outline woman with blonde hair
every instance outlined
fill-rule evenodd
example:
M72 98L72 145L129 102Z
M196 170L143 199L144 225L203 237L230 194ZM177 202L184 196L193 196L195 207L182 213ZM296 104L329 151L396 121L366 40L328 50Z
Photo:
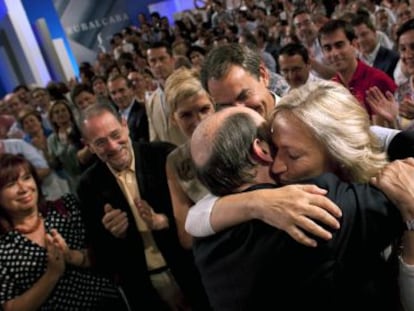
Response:
M165 86L166 101L170 109L172 120L189 140L193 132L200 122L215 111L211 98L202 86L197 71L184 68L180 68L173 73L167 80ZM168 183L179 237L182 245L186 248L191 248L192 242L192 237L184 230L184 225L187 214L190 207L207 193L206 189L201 184L195 176L190 153L188 141L182 145L177 147L167 158L166 170L168 179Z
M343 181L352 182L367 182L381 170L387 162L386 155L378 139L370 130L369 117L364 109L359 105L355 97L343 86L335 82L323 80L317 83L309 83L292 91L281 99L272 114L270 120L272 127L272 139L278 150L275 158L274 173L280 177L279 179L293 182L299 179L304 179L315 175L315 171L295 176L295 172L284 173L289 170L289 164L297 164L297 159L292 160L289 151L307 152L303 149L315 147L323 158L323 167L320 167L318 173L329 171L338 175ZM304 145L303 138L309 136L309 145ZM285 167L278 167L278 162L282 159ZM292 140L293 135L299 138Z

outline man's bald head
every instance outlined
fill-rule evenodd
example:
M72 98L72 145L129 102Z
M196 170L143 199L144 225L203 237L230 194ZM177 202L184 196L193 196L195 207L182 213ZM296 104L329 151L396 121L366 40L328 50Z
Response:
M258 137L264 137L268 131L264 129L265 119L259 114L251 109L240 106L227 108L216 113L202 121L193 133L191 140L191 153L198 177L203 184L215 195L223 195L231 193L245 184L252 181L255 175L251 173L257 163L252 160L251 151L251 147L254 140Z
M191 154L194 162L197 166L201 166L205 164L211 155L213 143L218 131L221 129L226 119L236 114L244 113L248 115L259 124L263 123L265 121L263 117L252 109L240 106L233 107L230 107L217 112L204 120L199 124L192 135L191 142Z

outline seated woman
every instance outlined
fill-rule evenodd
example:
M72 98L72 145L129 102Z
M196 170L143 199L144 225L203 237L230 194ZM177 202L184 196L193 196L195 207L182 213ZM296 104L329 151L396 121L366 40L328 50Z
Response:
M208 94L203 88L199 79L197 71L182 68L177 70L167 79L165 87L166 101L170 108L172 120L178 127L183 134L189 139L197 125L206 117L214 113L214 106ZM184 144L179 146L168 155L166 166L166 170L175 219L177 226L178 234L181 244L186 248L191 248L192 238L184 229L185 220L189 209L196 202L208 193L204 186L199 182L195 175L192 164L189 149L189 141Z
M366 114L357 104L354 97L344 87L332 82L322 81L299 88L286 95L278 104L271 116L272 140L276 148L276 152L272 169L273 176L278 184L288 184L317 176L325 172L334 173L344 181L351 182L367 182L381 172L387 162L386 156L381 150L379 142L369 129L369 121ZM259 204L252 205L251 202L258 202L258 198L264 194L264 190L232 195L230 200L224 197L219 200L210 214L211 207L201 206L191 208L186 221L186 228L191 234L193 230L199 235L207 235L212 233L211 227L202 233L199 225L210 221L214 231L220 231L235 224L257 217L266 207ZM413 274L414 267L408 265L401 260L400 267L404 272L402 276L402 282L413 282L406 277ZM402 297L405 304L413 304L406 301L409 296ZM406 289L410 287L406 283L401 286ZM256 212L245 212L254 208ZM316 246L316 241L309 245ZM297 234L302 234L298 228ZM236 212L235 205L239 208Z
M44 201L39 186L37 176L33 167L23 156L4 153L0 157L0 264L1 268L0 273L0 304L3 310L112 310L118 307L122 309L122 302L119 297L116 287L103 277L93 274L88 268L90 264L90 258L85 246L85 232L76 199L73 195L68 194L55 201Z

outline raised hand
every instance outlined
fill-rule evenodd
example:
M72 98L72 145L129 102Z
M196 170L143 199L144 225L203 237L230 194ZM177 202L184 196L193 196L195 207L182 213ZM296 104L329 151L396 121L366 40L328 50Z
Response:
M111 205L107 203L104 207L105 214L102 220L104 227L114 236L118 238L126 238L127 229L129 224L128 221L127 214L119 209L114 209Z
M152 230L160 230L166 228L170 227L169 226L168 218L163 214L159 213L155 213L149 204L144 200L135 199L134 201L138 211L143 220L145 221L148 227Z
M50 234L46 233L45 240L45 244L47 251L47 258L48 260L47 265L47 269L58 277L59 277L64 274L65 268L65 262L64 255L61 249L54 243L54 239L53 238Z
M372 178L371 183L381 189L387 196L399 209L403 218L406 220L414 219L414 158L406 158L408 159L394 161L388 164L376 177Z
M399 105L395 100L393 95L391 92L387 91L385 95L382 92L378 87L374 86L366 91L366 99L373 112L378 115L379 115L389 122L393 122L397 119L399 112Z
M400 102L399 112L401 116L407 119L414 119L414 100L410 97L405 97L401 103Z

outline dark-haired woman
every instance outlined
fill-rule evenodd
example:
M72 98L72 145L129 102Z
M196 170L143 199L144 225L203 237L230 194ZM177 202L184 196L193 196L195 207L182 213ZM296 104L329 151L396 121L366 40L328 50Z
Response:
M118 299L117 289L106 279L91 273L89 269L90 259L84 244L84 229L78 208L78 204L75 197L69 194L56 201L44 201L41 194L35 171L29 162L21 155L4 154L0 156L0 307L5 311L16 310L112 310L105 307L117 307Z

